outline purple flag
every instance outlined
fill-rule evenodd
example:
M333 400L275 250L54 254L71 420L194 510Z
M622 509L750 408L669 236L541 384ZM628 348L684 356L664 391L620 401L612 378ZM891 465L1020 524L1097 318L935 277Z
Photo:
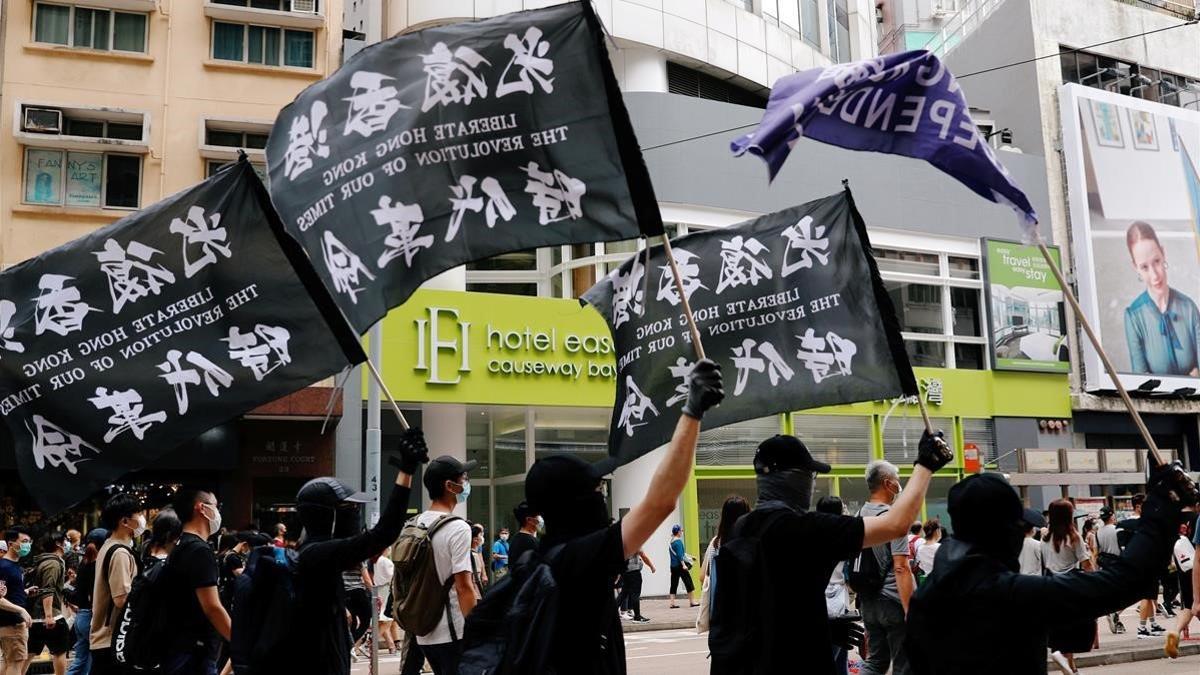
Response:
M800 135L849 149L881 152L923 159L955 178L982 197L1017 210L1027 235L1036 231L1037 217L1029 200L1011 178L971 118L959 84L942 62L929 51L919 50L799 72L779 79L773 86L764 117L755 132L730 143L735 156L750 152L766 160L773 181Z

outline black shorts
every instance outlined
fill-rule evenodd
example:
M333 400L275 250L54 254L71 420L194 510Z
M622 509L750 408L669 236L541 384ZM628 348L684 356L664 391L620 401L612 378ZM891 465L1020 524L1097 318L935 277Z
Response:
M1193 569L1187 572L1179 571L1178 576L1180 589L1181 603L1182 608L1186 609L1191 607L1194 602L1192 586L1192 575L1197 573L1194 567Z
M674 595L677 591L679 582L682 581L687 593L692 593L694 590L694 585L689 571L681 566L676 567L671 567L670 594Z
M31 658L41 654L44 648L48 648L51 655L58 655L68 652L73 642L71 633L64 619L60 619L48 630L42 621L34 621L29 630L28 654Z

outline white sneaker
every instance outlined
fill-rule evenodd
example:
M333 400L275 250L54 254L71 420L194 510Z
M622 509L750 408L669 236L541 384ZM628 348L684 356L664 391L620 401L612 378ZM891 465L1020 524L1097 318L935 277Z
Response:
M1059 651L1053 651L1051 654L1051 658L1063 675L1073 675L1074 671L1070 667L1069 663L1063 654Z

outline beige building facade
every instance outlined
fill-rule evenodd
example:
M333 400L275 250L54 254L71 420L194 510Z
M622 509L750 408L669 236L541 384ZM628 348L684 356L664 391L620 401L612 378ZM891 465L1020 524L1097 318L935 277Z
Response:
M244 148L255 166L264 167L266 139L277 113L304 88L335 70L340 63L343 0L6 0L2 19L0 108L0 265L10 266L101 227L205 178Z

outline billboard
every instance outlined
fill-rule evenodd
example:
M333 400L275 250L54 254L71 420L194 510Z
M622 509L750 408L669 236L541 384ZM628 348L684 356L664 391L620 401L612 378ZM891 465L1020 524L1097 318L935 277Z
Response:
M1081 303L1125 386L1134 388L1152 379L1161 381L1158 392L1200 387L1200 200L1200 113L1070 83L1059 89L1075 268ZM1089 390L1114 388L1094 349L1083 342L1084 385Z
M989 341L994 369L1060 373L1068 373L1070 366L1063 311L1063 292L1037 247L1004 240L983 239L984 269L990 321ZM1057 247L1049 247L1052 257L1061 267L1061 257Z

